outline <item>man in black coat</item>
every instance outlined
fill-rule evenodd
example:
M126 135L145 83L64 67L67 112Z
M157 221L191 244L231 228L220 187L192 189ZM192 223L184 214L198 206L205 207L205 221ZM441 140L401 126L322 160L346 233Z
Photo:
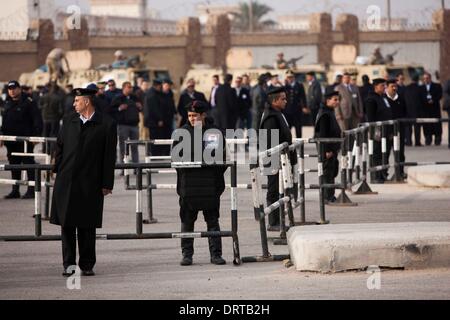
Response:
M388 80L387 83L387 87L386 91L385 96L390 105L392 112L392 116L394 120L399 119L405 119L407 115L406 104L403 96L398 93L398 85L396 80ZM405 162L405 127L404 123L400 122L399 124L400 152L400 162ZM400 174L404 176L404 169L402 165L400 168Z
M340 102L339 97L339 92L333 90L325 93L325 104L322 104L316 119L315 128L315 138L341 138L341 130L336 118L334 110L338 107ZM340 143L324 143L323 152L324 150L323 167L323 173L324 183L329 184L334 184L339 171L339 165L338 156L340 148ZM324 192L327 203L332 203L336 201L335 193L335 189L327 188Z
M154 79L152 88L147 92L145 99L144 114L144 123L145 127L149 129L150 135L151 140L159 139L163 139L166 128L170 128L172 126L172 122L168 123L167 119L165 119L165 107L163 94L162 89L162 81L158 79ZM160 145L151 145L151 156L168 156L168 154L164 154L165 150L165 147Z
M102 228L104 197L112 193L114 182L114 172L116 160L117 130L115 121L109 116L96 111L92 102L95 91L87 89L74 89L76 97L74 103L76 112L64 118L63 126L57 141L56 158L54 173L57 173L52 199L51 218L50 223L61 226L61 231L63 255L64 276L69 276L74 272L69 272L68 268L76 264L76 244L78 235L79 267L85 276L95 276L93 270L96 260L95 242L96 238L96 228Z
M237 99L236 103L237 101L238 117L239 115L237 127L241 129L248 129L252 128L252 119L251 106L252 102L251 100L250 91L242 85L244 79L240 76L235 79L235 88Z
M422 117L422 106L421 89L419 85L419 77L420 76L416 75L412 78L412 82L406 87L405 92L406 114L406 118L411 119L416 119ZM412 143L412 137L413 129L414 127L415 146L421 146L421 132L422 124L405 124L405 144L411 147Z
M315 77L315 72L308 72L306 76L309 85L307 95L307 103L308 107L311 117L312 124L314 125L316 120L319 109L322 102L322 90L320 84Z
M195 80L190 78L187 82L187 88L181 93L178 104L177 111L181 118L180 122L179 127L183 127L188 121L187 112L185 108L188 104L194 101L198 101L207 102L206 98L204 94L200 92L195 90Z
M10 136L36 137L41 135L43 127L42 115L33 99L23 94L20 85L17 81L10 81L7 85L8 96L5 103L2 114L2 126L0 130L0 134ZM8 160L11 165L26 164L35 164L34 157L22 157L12 156L12 153L21 153L25 150L23 142L5 142ZM12 185L12 192L5 197L5 199L15 199L20 198L19 185ZM22 199L29 199L34 198L34 187L28 187L27 192L23 195ZM21 180L21 172L16 170L11 172L12 180ZM28 181L35 181L35 175L34 170L27 170ZM33 153L34 144L27 142L27 149L29 153ZM3 142L0 142L1 147Z
M424 84L421 88L421 92L423 116L425 118L437 118L441 119L441 110L440 101L442 98L443 93L442 86L438 83L432 82L431 74L425 72L423 79ZM440 145L442 140L442 123L437 123L435 124L425 124L423 125L425 137L425 141L426 145L431 145L433 136L434 136L435 145Z
M444 86L443 90L444 102L443 106L443 110L447 112L447 115L449 119L450 117L450 80L447 80L447 81ZM448 129L448 135L449 139L448 146L450 149L450 123L447 123Z
M238 116L237 102L237 98L235 89L230 86L233 80L233 76L229 74L225 76L223 85L219 86L216 93L216 116L214 119L215 123L219 128L224 129L235 129Z
M261 119L267 102L267 94L266 96L267 88L267 78L265 74L263 74L258 77L258 84L252 88L251 92L252 102L252 116L253 120L252 129L258 130L260 126Z
M124 82L122 86L122 93L116 96L111 103L111 112L113 112L113 116L117 123L118 127L120 157L119 162L123 164L125 153L125 141L129 139L132 140L139 140L139 130L138 126L139 122L139 114L143 108L142 104L138 101L137 97L133 94L133 85L129 82ZM139 157L137 145L132 145L131 149L132 163L139 163Z
M372 80L374 89L373 92L369 93L368 97L365 102L368 122L372 122L392 120L393 118L391 106L385 96L386 80L380 78ZM375 131L373 161L375 166L382 165L382 156L381 127L377 127ZM372 183L383 183L387 178L387 170L383 170L375 173L371 173L371 179ZM387 153L389 156L392 146L392 130L391 126L386 126L387 140Z
M288 121L290 128L294 127L296 132L296 138L302 138L302 121L303 109L307 112L306 103L306 94L303 85L296 81L294 73L291 71L286 72L286 82L285 87L287 98L287 105L283 113L286 117Z
M267 150L285 142L292 145L292 134L288 122L282 112L285 108L287 104L287 99L285 89L284 87L275 87L268 91L268 103L262 117L259 135L262 134L261 130L267 130ZM268 206L279 200L279 174L277 170L276 174L268 175L268 190L266 198ZM269 214L269 231L280 231L280 219L278 210L276 210ZM271 136L273 131L278 131L279 137L279 141L272 141ZM292 166L296 165L296 157L292 153L290 157Z
M224 174L227 168L215 166L196 169L177 169L177 192L179 196L181 227L181 232L193 232L199 210L203 212L208 231L220 231L219 219L220 215L220 198L225 189ZM206 152L213 157L216 163L223 163L225 156L225 141L223 133L213 122L212 118L207 117L207 112L210 104L202 101L193 101L186 106L189 121L181 128L175 131L172 153L172 162L190 162L199 160L206 162L202 155ZM227 262L222 258L222 242L220 237L209 238L209 247L212 264L222 265ZM194 252L194 239L182 239L181 243L183 259L180 264L184 266L191 265ZM202 154L194 154L197 149L201 150ZM197 132L200 139L196 142Z

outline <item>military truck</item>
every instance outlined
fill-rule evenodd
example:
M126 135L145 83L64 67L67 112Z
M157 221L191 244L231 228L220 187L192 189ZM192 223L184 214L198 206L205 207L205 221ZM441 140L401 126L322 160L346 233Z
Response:
M119 89L124 82L128 81L136 85L137 80L140 76L146 80L151 81L157 78L162 79L170 79L170 74L168 69L163 68L151 67L147 65L146 55L142 54L128 59L125 68L113 68L109 65L105 64L92 69L92 56L89 50L83 50L79 51L70 51L66 54L71 71L65 70L64 78L57 83L63 87L70 83L75 87L84 87L90 83L101 81L106 81L110 79L114 79ZM50 82L50 76L45 65L30 73L25 73L20 76L19 83L30 86L35 90L39 86L44 86Z

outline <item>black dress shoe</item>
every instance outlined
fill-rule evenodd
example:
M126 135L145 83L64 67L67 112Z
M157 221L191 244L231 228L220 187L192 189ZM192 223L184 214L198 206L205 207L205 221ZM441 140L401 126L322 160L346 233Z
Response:
M35 197L35 193L33 192L27 192L20 198L23 199L34 199Z
M69 277L73 275L74 273L75 275L75 271L69 272L66 268L62 274L62 276L67 277Z
M192 265L193 262L192 257L186 256L184 256L181 261L180 264L182 266L187 266Z
M267 231L274 232L279 232L280 230L280 226L278 225L270 225L267 227Z
M84 270L83 272L82 270L82 275L87 277L91 276L95 276L95 272L92 270Z
M20 197L20 193L18 192L11 192L11 193L5 196L4 199L19 199Z
M226 263L226 261L220 256L214 256L216 257L212 257L210 261L211 261L212 264L217 265L225 265Z

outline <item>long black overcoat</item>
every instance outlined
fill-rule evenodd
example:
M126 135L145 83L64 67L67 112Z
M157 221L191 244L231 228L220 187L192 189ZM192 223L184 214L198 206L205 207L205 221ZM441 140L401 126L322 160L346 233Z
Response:
M115 121L110 117L97 111L91 120L83 125L78 114L72 114L64 118L63 126L57 141L55 171L57 175L53 193L51 213L51 223L65 227L94 228L102 228L104 196L101 189L113 190L114 182L114 171L116 160L117 130Z

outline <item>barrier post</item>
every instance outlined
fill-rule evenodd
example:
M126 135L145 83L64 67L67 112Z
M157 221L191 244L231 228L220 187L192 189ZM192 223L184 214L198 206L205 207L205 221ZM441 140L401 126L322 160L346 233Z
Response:
M289 222L289 226L291 227L295 226L295 223L293 213L292 201L294 197L292 194L293 181L292 180L292 168L290 164L289 155L289 149L287 149L282 152L281 157L282 172L283 184L283 197L288 196L291 200L287 204L287 210Z
M387 153L387 132L386 125L382 124L381 126L382 136L382 166L388 165L389 160L388 157L389 156ZM384 169L386 170L382 170L383 175L385 175L385 180L387 177L387 173L388 169ZM383 173L387 172L386 173L386 174Z
M35 236L39 238L42 234L42 230L41 209L41 170L39 169L35 169L35 216L34 214L35 222Z
M285 211L285 205L286 204L282 203L279 208L280 222L280 239L286 239L286 232ZM279 171L279 199L283 199L284 197L284 185L283 172L281 168Z
M348 148L350 140L345 138L341 143L341 186L342 184L341 192L334 203L328 203L328 205L333 206L357 206L357 203L352 202L346 193L347 185L350 191L352 186L347 184L346 170L348 166L348 160L346 157L347 152L346 151L346 145ZM323 146L322 149L323 152Z
M236 265L240 265L241 263L239 248L238 233L237 235L238 229L238 219L237 200L238 202L237 195L237 165L234 161L231 167L231 220L232 228L233 250L234 257L233 264Z
M144 225L145 224L155 224L159 221L153 217L153 200L152 179L152 174L151 170L147 170L146 174L147 178L147 209L148 219L143 220ZM151 155L148 142L145 145L145 154L146 156L145 161L146 163L150 163Z
M374 166L374 143L375 133L375 129L373 126L369 126L369 137L368 144L369 164L369 168L373 168ZM371 172L370 175L370 180L372 183L375 179L375 173Z
M397 120L394 125L394 158L395 164L394 166L395 170L394 177L394 181L397 183L404 183L404 180L401 172L401 168L400 161L401 163L400 156L400 136L401 138L400 131L400 124Z
M347 147L347 154L348 164L346 172L347 176L347 182L351 184L352 178L353 173L352 168L353 157L352 150L350 135L347 135L346 137L348 149ZM349 188L349 185L346 185L346 188Z
M361 179L361 159L362 139L361 134L359 131L355 133L356 137L356 152L355 156L356 170L356 180L359 182Z
M368 131L372 127L369 127L362 131L362 142L363 140L362 147L362 180L357 189L353 194L358 195L367 195L371 194L374 195L379 193L373 192L367 182L368 168L368 163L370 153L370 149L373 155L373 140L368 140ZM371 147L368 148L369 144Z
M137 168L137 173L136 182L137 186L136 195L136 234L139 236L143 234L143 223L142 202L142 168Z
M330 222L326 220L325 211L324 189L323 184L324 186L323 168L324 152L324 148L323 144L319 141L317 141L319 151L318 158L318 166L319 188L319 192L320 214L320 220L319 224L327 224Z
M300 211L301 217L300 221L301 225L306 223L306 210L305 205L306 201L305 196L305 162L304 143L301 143L300 148L299 169L299 176L300 174L299 183L299 190L300 194L299 199L301 204L300 205Z

